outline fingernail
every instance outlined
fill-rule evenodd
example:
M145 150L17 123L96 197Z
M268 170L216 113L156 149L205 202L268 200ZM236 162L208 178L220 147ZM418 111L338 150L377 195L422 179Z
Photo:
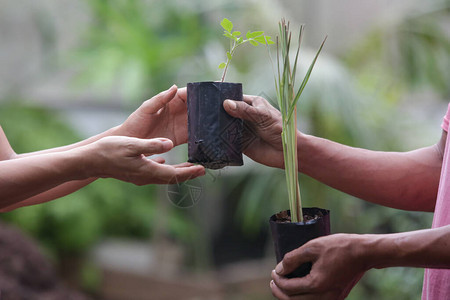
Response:
M226 100L226 104L228 105L230 109L235 110L236 110L237 106L235 102L230 100Z
M284 270L283 267L282 263L280 263L276 266L275 271L277 274L281 274L283 271Z
M273 279L272 281L271 279L270 285L273 285L274 283Z
M156 138L162 142L164 142L171 141L169 139L165 138Z
M169 139L162 138L158 138L158 140L160 140L162 142L163 146L165 149L169 149L173 147L173 144L171 140Z
M170 93L173 88L177 86L174 84L172 86L165 91L165 93Z

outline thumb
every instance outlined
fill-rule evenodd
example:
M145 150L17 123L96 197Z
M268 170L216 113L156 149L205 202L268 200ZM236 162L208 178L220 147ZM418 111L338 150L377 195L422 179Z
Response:
M177 89L178 90L176 85L172 85L169 89L159 93L159 94L144 102L142 106L145 112L150 114L155 113L157 112L174 98L177 93Z
M177 94L180 98L181 99L185 102L187 101L187 88L185 87L181 88L179 88L177 92Z
M243 101L241 101L227 100L229 99L225 100L223 106L227 113L232 116L236 118L239 118L248 121L253 122L258 118L259 114L258 110L254 107L250 105Z
M284 276L291 273L299 267L304 263L310 262L313 260L313 256L310 251L306 250L307 249L303 246L290 252L286 253L282 261L276 266L275 270L278 275Z
M162 138L155 138L151 139L136 139L134 145L133 150L136 152L133 154L144 154L145 156L149 156L154 154L158 154L166 152L173 148L173 143L170 139Z

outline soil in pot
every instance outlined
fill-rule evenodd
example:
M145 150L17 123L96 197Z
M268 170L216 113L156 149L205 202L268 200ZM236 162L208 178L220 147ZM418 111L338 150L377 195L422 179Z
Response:
M283 258L285 254L303 245L312 239L330 234L330 211L328 210L312 207L314 208L303 208L304 222L292 223L290 219L290 212L289 210L278 213L271 216L269 221L274 245L277 263L279 263ZM312 264L310 263L305 263L293 272L285 277L289 278L306 276L310 272Z
M188 126L188 161L194 163L200 164L210 169L218 169L228 166L239 166L243 165L242 152L242 143L243 121L231 116L224 110L223 105L224 100L231 99L241 101L243 97L242 90L242 84L238 83L220 82L196 82L187 84Z

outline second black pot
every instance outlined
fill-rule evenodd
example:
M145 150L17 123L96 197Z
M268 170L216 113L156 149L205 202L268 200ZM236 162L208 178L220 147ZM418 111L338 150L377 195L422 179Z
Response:
M197 163L211 169L218 169L228 166L238 166L243 165L242 150L242 142L243 120L232 117L224 110L223 105L224 100L229 99L241 101L243 97L242 90L242 84L238 83L220 82L196 82L187 84L188 129L188 162Z
M312 207L314 208L303 208L303 215L316 216L319 217L310 221L294 223L288 222L277 222L277 214L272 215L269 220L275 251L277 263L279 263L283 258L285 254L303 245L313 239L322 236L330 235L330 211L328 210ZM293 272L285 277L289 278L306 276L310 272L312 264L310 263L303 264ZM290 212L288 209L287 213L290 217Z

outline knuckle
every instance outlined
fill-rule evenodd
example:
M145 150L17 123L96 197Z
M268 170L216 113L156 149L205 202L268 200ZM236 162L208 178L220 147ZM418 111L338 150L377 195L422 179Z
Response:
M143 102L140 108L144 109L149 113L153 113L153 108L152 110L153 104L155 100L156 99L152 98L150 99L149 99Z
M265 102L266 100L261 96L254 96L253 100L256 101L261 102Z
M141 105L141 107L143 107L151 105L151 99L148 99L144 101Z
M321 285L321 284L314 275L313 277L312 275L311 280L309 285L309 289L313 292L316 292L322 290Z
M274 127L276 131L281 133L283 129L282 126L282 124L280 123L276 123L274 126Z
M292 265L295 261L296 257L294 253L295 252L289 252L286 254L285 255L283 259L283 265Z
M289 288L288 282L285 281L287 280L279 279L275 281L278 288L284 291L288 290Z
M257 118L258 116L257 122L259 126L265 128L270 126L272 122L272 115L267 109L261 108L259 110L258 108L258 113Z
M123 148L125 149L129 152L134 152L136 148L136 145L131 141L126 141L125 143L124 141Z
M147 148L150 150L155 150L161 148L162 144L162 142L157 140L150 140L149 142L148 140Z

